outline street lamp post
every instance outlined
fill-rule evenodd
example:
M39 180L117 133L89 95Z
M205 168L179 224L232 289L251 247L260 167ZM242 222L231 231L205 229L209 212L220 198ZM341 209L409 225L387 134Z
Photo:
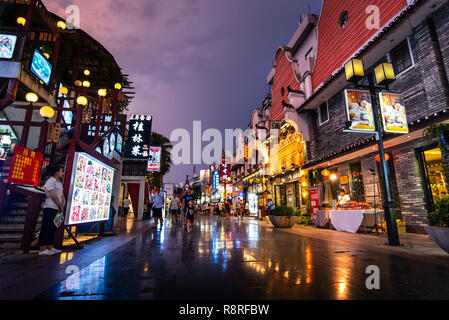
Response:
M380 158L381 169L384 179L384 185L385 193L384 206L385 218L387 227L388 243L392 246L399 246L400 244L396 220L394 204L392 200L389 181L389 172L387 163L385 157L385 151L383 141L383 131L380 116L380 104L377 97L378 89L387 89L387 87L383 88L376 87L374 80L374 74L368 74L368 86L360 85L357 83L365 76L364 72L362 59L351 59L345 66L346 77L348 81L353 81L356 86L369 90L371 97L376 136ZM375 69L376 75L376 80L377 84L387 83L395 80L395 78L392 66L386 63L383 63Z

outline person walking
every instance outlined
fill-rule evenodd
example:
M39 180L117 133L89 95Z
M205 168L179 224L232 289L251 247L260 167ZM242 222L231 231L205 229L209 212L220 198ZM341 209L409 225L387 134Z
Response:
M130 201L128 197L126 197L123 201L123 206L124 218L127 219L127 215L129 211L130 207Z
M221 201L219 201L216 206L216 211L218 216L217 223L219 222L224 210L223 209L223 205Z
M225 202L225 207L226 217L229 222L230 220L230 216L232 208L230 201L229 200Z
M171 203L170 209L171 217L171 221L175 221L177 224L178 220L178 217L181 203L180 202L179 198L176 196L175 195Z
M272 215L273 214L274 206L274 205L271 199L268 199L268 202L266 207L269 213L269 215Z
M192 200L190 200L188 205L187 208L186 217L187 229L187 233L190 233L193 225L194 220L195 208L194 201Z
M192 200L192 201L194 200L193 191L190 187L187 191L187 192L183 197L182 203L183 217L183 222L185 222L186 215L188 204L189 206L189 201Z
M54 247L54 237L57 227L54 221L56 216L59 212L63 212L66 204L66 200L63 194L63 187L61 181L64 175L64 168L61 166L52 166L47 168L51 177L46 182L44 186L46 197L43 208L43 215L40 233L39 236L39 244L40 248L39 255L51 255L63 252Z
M164 196L163 192L161 192L159 187L156 187L156 193L154 194L153 211L153 215L155 222L155 226L157 229L158 220L160 221L160 225L162 228L163 224L162 210L164 203Z

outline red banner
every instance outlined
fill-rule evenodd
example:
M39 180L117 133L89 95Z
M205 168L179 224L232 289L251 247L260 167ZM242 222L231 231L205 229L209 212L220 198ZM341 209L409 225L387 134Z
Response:
M228 183L230 182L229 179L231 175L231 165L229 164L221 164L220 167L220 179L221 183Z
M43 157L43 154L23 147L16 144L10 170L8 178L8 183L12 183L21 185L25 185L38 186L39 180Z
M315 187L311 187L309 190L310 207L311 217L314 221L315 219L316 212L319 208L319 204L318 189Z

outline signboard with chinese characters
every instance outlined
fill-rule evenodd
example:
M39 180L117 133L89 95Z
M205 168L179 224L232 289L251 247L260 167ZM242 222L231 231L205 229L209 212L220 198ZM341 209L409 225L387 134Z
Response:
M131 159L138 159L147 160L149 157L149 151L151 134L152 120L152 116L138 115L132 115L129 122L128 138L125 144L125 153L124 158Z
M11 183L23 185L38 186L43 156L42 154L23 147L19 145L15 145L14 154L12 160L9 173L8 183Z
M346 104L346 109L347 121L351 122L349 130L368 131L375 132L375 125L370 92L362 90L348 90L350 89L344 91L345 100Z
M93 222L104 221L109 219L111 200L114 173L113 169L85 153L77 152L75 156L68 201L66 219L66 225L74 225Z
M231 168L230 164L221 164L220 167L220 181L223 183L228 183L229 181L230 176L231 172Z
M394 133L407 133L409 132L407 120L406 115L406 111L404 105L404 100L402 95L385 92L379 93L379 98L382 117L383 125L385 132Z
M220 172L215 170L211 172L212 180L212 187L211 189L215 191L216 190L218 190L220 181Z
M127 118L127 114L119 114L115 121L113 125L112 120L112 114L102 114L101 116L99 130L99 135L102 136L114 126L123 138L124 134L125 136ZM97 117L96 112L93 112L92 115L91 120L89 124L83 124L82 127L81 140L87 143L92 143L94 139L96 129Z
M160 171L161 159L161 154L162 148L160 147L155 147L151 146L149 149L149 153L147 171L158 172Z
M315 187L311 187L310 189L309 187L310 206L311 217L314 221L315 220L316 212L319 208L319 202L318 189Z

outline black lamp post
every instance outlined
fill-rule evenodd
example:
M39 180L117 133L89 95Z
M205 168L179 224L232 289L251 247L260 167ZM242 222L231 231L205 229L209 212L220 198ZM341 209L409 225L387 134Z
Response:
M389 172L387 163L385 159L385 152L383 142L383 131L379 113L380 104L377 96L378 90L386 90L388 86L379 87L374 84L374 74L370 74L367 76L369 85L365 86L357 83L364 77L363 63L361 59L351 59L345 66L346 77L348 81L353 81L357 87L369 90L371 97L372 106L375 126L376 138L378 142L378 146L380 158L381 169L384 179L385 197L384 202L385 218L387 227L388 241L389 245L394 246L399 246L400 244L396 221L394 204L392 200L389 181ZM387 84L395 80L395 77L392 65L388 63L383 63L375 68L375 75L377 84L380 85Z

